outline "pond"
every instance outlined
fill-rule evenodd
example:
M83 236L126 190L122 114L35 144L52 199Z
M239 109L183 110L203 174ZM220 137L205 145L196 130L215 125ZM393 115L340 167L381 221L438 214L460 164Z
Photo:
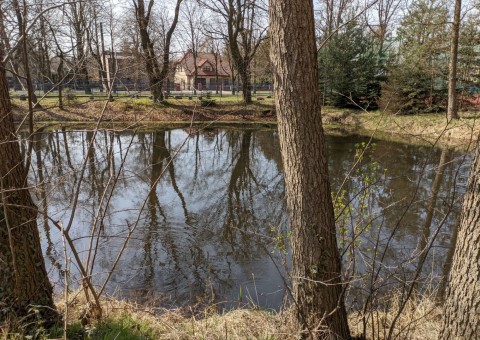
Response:
M143 131L56 131L35 134L31 182L36 184L33 193L41 213L38 220L48 268L56 290L63 289L64 250L61 235L52 222L57 221L69 229L76 251L99 288L108 276L105 293L144 302L172 306L200 303L218 303L228 307L250 303L266 308L278 309L288 296L289 281L286 268L290 265L288 241L288 220L278 135L276 129L260 128L242 129L210 127L193 131L186 129ZM345 275L351 281L350 302L355 305L369 291L386 291L407 285L415 278L421 284L445 285L442 276L448 270L454 242L459 210L471 162L470 156L451 151L396 143L356 136L327 136L330 174L337 218L339 246L343 255ZM79 286L79 269L69 248L70 287ZM112 266L119 256L118 264L112 272ZM424 262L423 267L417 271L418 262Z

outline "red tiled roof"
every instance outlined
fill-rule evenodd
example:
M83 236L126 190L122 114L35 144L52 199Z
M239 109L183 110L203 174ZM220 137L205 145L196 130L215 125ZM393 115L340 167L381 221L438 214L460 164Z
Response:
M211 52L197 52L197 76L216 76L215 67L215 53ZM186 74L189 76L193 75L195 71L194 62L194 56L192 51L188 50L178 62L177 60L177 64L183 67ZM217 60L217 72L218 76L223 77L230 77L231 75L230 67L229 63L219 56ZM211 71L202 70L206 63L210 64L211 68Z

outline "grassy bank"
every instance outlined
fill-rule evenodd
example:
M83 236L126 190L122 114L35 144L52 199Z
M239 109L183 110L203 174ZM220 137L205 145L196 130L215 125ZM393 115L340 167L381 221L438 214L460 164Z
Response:
M240 308L220 313L214 305L200 309L196 307L187 307L176 309L165 309L138 305L113 299L104 299L102 305L104 317L100 320L91 320L86 324L80 321L85 306L76 298L70 301L67 314L63 300L57 304L67 321L67 339L121 339L125 340L150 339L299 339L301 332L295 321L292 307L279 312L261 310L257 308ZM441 323L441 308L435 305L429 297L416 298L409 302L400 317L394 330L395 338L432 340L437 339ZM366 339L386 339L390 325L398 310L395 298L391 298L389 310L376 310L366 315ZM350 328L353 336L363 336L362 312L350 312L349 317ZM40 328L35 329L39 339L62 339L64 332L62 324L53 330L47 331ZM5 339L25 339L25 333L4 328L0 334Z
M256 97L251 105L245 105L238 97L229 97L216 97L206 103L196 98L169 99L160 104L154 104L149 98L134 98L122 97L110 102L103 99L96 99L82 98L66 102L63 109L58 108L58 101L52 98L42 101L42 109L35 110L34 117L35 122L94 122L99 120L106 121L138 123L163 122L185 122L198 121L275 121L275 115L272 98ZM15 120L20 121L24 120L28 110L27 102L13 99Z
M197 124L213 123L218 124L276 124L276 116L272 98L264 97L255 97L252 105L245 105L238 96L213 97L214 103L202 107L202 102L196 98L169 99L161 104L153 104L149 98L116 98L111 103L101 98L91 99L84 97L67 102L64 109L58 108L58 99L48 98L43 100L43 109L34 111L34 120L38 125L57 124L64 126L71 124L93 124L100 120L105 124L114 124L115 128L123 128L143 126L148 128L158 126L179 126L193 122ZM443 114L393 115L378 111L370 112L337 109L325 107L322 114L326 128L342 129L346 132L372 136L382 139L418 144L467 149L480 131L480 124L476 121L480 116L480 112L461 112L459 120L447 122ZM14 113L17 123L25 120L28 110L26 101L14 100Z
M480 124L478 120L480 117L480 112L460 112L460 120L455 120L448 122L443 114L392 115L378 111L371 112L355 111L342 111L326 108L323 111L325 123L344 127L345 129L362 134L375 136L377 138L426 145L432 145L444 147L452 147L462 149L467 149L472 141L475 141L480 131Z

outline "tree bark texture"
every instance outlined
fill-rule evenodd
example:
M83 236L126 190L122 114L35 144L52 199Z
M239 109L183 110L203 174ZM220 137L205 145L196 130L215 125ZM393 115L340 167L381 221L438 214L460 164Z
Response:
M250 63L248 60L237 65L241 79L242 85L242 95L245 103L248 104L252 103L252 95L250 79Z
M454 17L452 32L451 49L450 54L449 71L448 94L448 102L447 119L450 120L454 119L458 119L456 86L457 82L457 66L458 54L459 36L460 22L461 4L461 0L455 0Z
M480 140L478 140L475 158L470 175L466 193L464 197L463 209L453 261L446 296L445 310L442 329L440 335L440 339L478 339L480 335L480 223Z
M274 68L275 98L287 196L287 202L290 215L292 252L292 278L293 292L299 322L308 332L309 337L325 337L331 339L346 339L350 337L343 297L341 277L341 262L337 244L333 208L330 188L318 90L318 80L317 57L314 30L313 5L311 0L270 0L270 23L271 57Z
M4 65L1 61L3 57L3 52L0 48L0 181L1 187L0 194L0 323L6 322L9 317L24 317L28 315L34 317L34 313L30 309L35 306L40 312L40 316L46 321L55 320L57 316L52 297L52 288L49 282L42 253L36 219L37 215L35 206L26 185L26 172L23 165L18 142L15 131Z

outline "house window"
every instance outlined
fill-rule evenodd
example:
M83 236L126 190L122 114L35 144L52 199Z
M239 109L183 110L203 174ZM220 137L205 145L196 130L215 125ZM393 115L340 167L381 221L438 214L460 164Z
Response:
M183 72L183 66L178 66L177 69L178 72Z
M203 71L212 71L212 67L210 65L206 65L202 67Z

